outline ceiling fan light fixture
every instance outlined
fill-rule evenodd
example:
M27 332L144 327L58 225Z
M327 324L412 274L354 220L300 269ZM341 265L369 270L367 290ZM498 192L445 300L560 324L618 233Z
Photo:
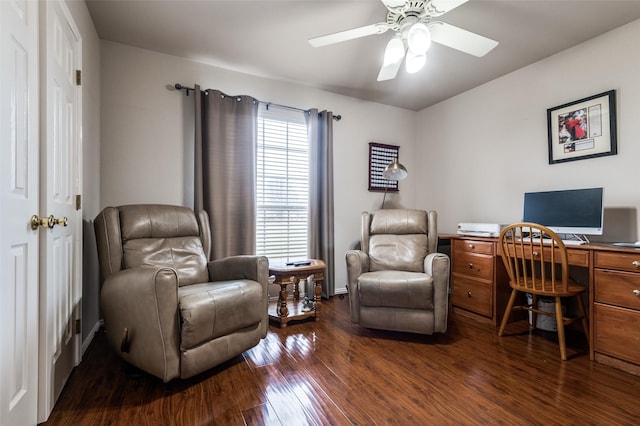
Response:
M415 54L411 51L408 51L405 64L407 73L412 74L417 72L425 66L426 62L426 54Z
M439 20L433 20L465 3L470 0L381 0L387 10L386 20L380 22L309 39L309 43L315 47L324 46L372 35L382 34L388 31L396 34L387 43L383 57L383 64L378 74L377 81L385 81L395 79L402 64L402 59L405 58L405 66L408 73L417 73L426 63L426 53L429 49L432 42L481 58L498 45L499 42Z
M385 66L396 63L402 60L405 54L405 49L404 44L401 38L397 36L392 37L386 47L383 62Z
M407 34L407 41L409 49L412 52L416 55L425 54L429 48L431 44L431 34L427 26L423 22L419 22L412 25Z

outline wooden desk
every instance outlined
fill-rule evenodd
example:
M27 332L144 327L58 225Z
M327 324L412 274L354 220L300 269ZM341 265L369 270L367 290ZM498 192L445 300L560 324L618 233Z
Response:
M640 249L618 247L608 243L592 243L578 246L567 246L569 265L588 269L590 343L590 359L624 370L640 376ZM451 294L452 313L469 316L497 327L502 319L511 291L497 243L497 238L468 236L453 234L441 234L438 238L451 241Z
M322 286L326 265L322 260L310 259L310 265L298 266L279 264L270 265L269 270L269 275L275 277L274 284L279 285L281 289L279 294L278 301L269 303L269 318L280 325L281 328L286 327L288 322L294 320L300 320L313 317L318 322L320 315ZM311 275L314 275L314 294L307 296L312 296L314 301L315 309L307 312L302 311L303 304L300 300L299 283ZM292 283L293 299L289 299L287 286Z

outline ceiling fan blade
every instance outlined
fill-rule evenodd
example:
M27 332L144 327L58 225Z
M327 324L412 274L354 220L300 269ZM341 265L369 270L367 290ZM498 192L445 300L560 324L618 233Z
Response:
M337 43L370 35L381 34L387 31L389 27L387 23L377 23L349 30L347 30L323 36L312 38L308 40L309 44L314 47L319 47Z
M403 6L406 2L405 0L381 0L384 5L388 8ZM464 0L466 1L468 0Z
M427 5L430 16L439 16L458 7L459 6L469 1L470 0L432 0L428 7Z
M399 61L382 66L378 75L377 81L381 81L390 80L395 78L400 68L403 61L399 60Z
M469 54L479 57L484 56L499 44L497 41L488 38L480 35L440 21L435 21L428 24L431 35L432 41L463 52Z

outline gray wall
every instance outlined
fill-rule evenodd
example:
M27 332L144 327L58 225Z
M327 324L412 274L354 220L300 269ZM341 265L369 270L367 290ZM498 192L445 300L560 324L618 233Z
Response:
M345 293L346 275L344 253L359 241L359 212L379 208L382 194L367 192L368 141L400 145L400 158L409 170L409 178L402 182L400 194L387 197L390 205L438 210L440 232L454 232L458 222L511 222L520 219L523 191L598 186L605 186L605 205L616 211L623 210L628 229L638 229L635 211L640 203L639 191L635 186L638 176L636 161L640 156L640 147L635 141L632 121L640 112L639 56L628 53L634 51L633 41L640 39L640 20L419 112L415 112L359 100L280 81L250 76L185 59L107 41L101 41L100 180L99 207L131 203L154 202L192 205L192 141L193 99L171 89L175 83L219 89L229 94L250 95L262 100L302 108L329 109L344 116L334 127L335 149L336 291ZM611 89L618 90L618 155L554 165L547 164L546 109ZM635 237L623 229L619 234Z
M387 204L412 206L418 181L410 172L418 167L414 154L416 135L415 112L338 95L298 85L246 75L177 57L106 41L101 41L102 71L101 206L135 203L162 203L192 205L193 177L193 93L188 97L172 88L175 83L191 86L196 82L204 88L219 89L228 94L249 95L262 100L295 107L327 109L342 115L343 119L334 123L335 206L335 248L336 292L346 292L346 266L343 254L359 240L360 212L380 207L382 193L368 193L368 143L373 141L382 143L400 145L400 158L410 171L409 177L400 184L401 193L387 196Z
M640 34L639 20L419 112L416 156L424 160L427 166L416 171L418 181L438 183L424 186L417 194L415 204L420 207L434 207L439 211L440 231L455 232L458 222L476 222L509 223L521 220L523 192L604 186L605 208L605 234L602 239L610 241L637 239L638 220L636 212L640 207L639 168L640 150L637 127L640 112L640 55L634 54ZM617 90L618 155L548 165L547 109L612 89Z

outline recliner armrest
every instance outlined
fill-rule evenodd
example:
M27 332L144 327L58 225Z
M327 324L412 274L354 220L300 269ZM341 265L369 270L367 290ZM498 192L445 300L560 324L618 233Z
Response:
M431 253L425 257L424 266L425 273L429 274L433 278L434 298L434 332L446 332L447 326L450 268L450 259L445 253Z
M268 258L264 256L242 255L237 255L215 260L208 263L209 278L211 282L246 279L256 281L262 286L262 298L264 305L264 320L262 323L261 336L265 338L268 328L268 302L269 280L269 267Z
M361 274L369 271L369 256L364 252L360 250L349 250L346 252L347 272L348 276L352 276L356 278Z
M348 250L345 256L347 265L348 286L349 298L351 317L351 321L355 323L359 323L360 307L359 295L357 291L357 284L358 278L361 274L369 271L369 256L364 252L360 250Z
M178 303L178 281L177 272L172 268L139 267L115 272L104 282L101 292L101 309L105 322L108 342L116 351L120 352L124 330L128 330L129 352L119 354L126 361L162 379L166 382L180 375L180 355L179 351L180 331Z
M268 285L268 260L265 256L238 255L212 261L208 263L209 278L211 282L244 279L248 279L256 281L264 285Z

